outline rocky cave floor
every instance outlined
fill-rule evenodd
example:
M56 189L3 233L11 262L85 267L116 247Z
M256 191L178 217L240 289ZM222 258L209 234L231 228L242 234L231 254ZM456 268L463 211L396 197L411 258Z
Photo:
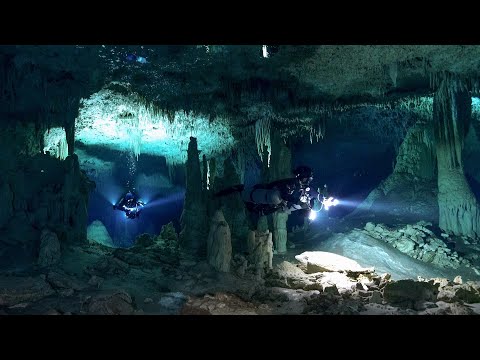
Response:
M418 278L414 280L394 280L389 273L377 273L370 268L353 269L339 265L333 267L319 263L314 264L297 261L294 256L312 248L312 242L299 242L284 255L275 255L273 259L273 269L264 273L252 269L244 255L234 254L230 273L217 272L205 261L194 260L163 241L152 240L140 243L130 249L114 249L93 243L71 247L64 251L61 261L51 268L33 268L27 272L0 272L0 315L29 314L73 315L86 314L124 314L147 315L153 314L218 315L330 314L334 315L355 314L395 314L399 315L432 314L436 315L455 314L480 314L480 279L465 281L459 276L448 278ZM381 238L381 228L375 236L376 224L365 226L364 230L354 229L349 234L360 232L373 238ZM335 231L349 227L339 223L323 233L322 237L343 236Z

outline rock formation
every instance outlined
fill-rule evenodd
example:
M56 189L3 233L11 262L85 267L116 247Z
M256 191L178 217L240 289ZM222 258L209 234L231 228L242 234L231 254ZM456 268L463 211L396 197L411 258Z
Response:
M291 157L291 150L286 146L278 132L273 132L270 166L268 169L268 181L270 182L284 178L288 178L292 176ZM288 213L278 212L278 211L272 214L273 224L273 239L276 253L283 254L287 252L287 227Z
M272 268L273 250L272 233L267 230L266 232L256 231L250 231L248 235L247 245L248 257L248 261L256 267L263 271L267 271Z
M247 236L248 232L248 227L245 206L239 193L234 193L220 198L214 203L218 206L221 206L223 212L226 220L230 227L232 236L232 245L235 249L242 250L244 240ZM223 177L217 177L214 182L216 191L240 184L240 177L236 170L231 158L226 158L223 163Z
M214 215L211 222L207 243L207 256L209 264L213 266L217 270L223 272L229 272L232 258L232 249L230 228L226 221L222 211L218 210Z
M445 231L458 235L465 235L473 238L480 235L480 213L477 201L466 180L463 168L463 151L464 143L471 121L471 96L465 84L460 80L446 75L434 96L434 116L435 136L438 170L438 184L439 226Z
M207 230L205 225L207 220L205 203L203 202L202 183L202 178L200 169L199 154L196 138L191 137L188 147L188 157L186 167L186 191L183 211L180 220L182 229L180 233L180 243L183 248L190 252L199 254L205 252Z
M59 261L61 256L61 252L60 243L55 233L45 228L40 235L40 247L38 260L38 264L43 267L44 266L50 266L55 264Z
M390 244L402 252L414 258L428 263L432 263L444 268L452 268L456 269L462 266L472 266L471 262L461 256L454 250L450 249L445 241L438 238L428 227L433 224L422 221L412 225L408 225L392 229L382 224L375 224L368 222L365 226L363 231L370 236Z

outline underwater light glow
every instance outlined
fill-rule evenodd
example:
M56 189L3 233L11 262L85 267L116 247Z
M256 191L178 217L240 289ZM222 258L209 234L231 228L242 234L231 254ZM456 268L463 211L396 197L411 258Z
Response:
M312 210L311 210L308 217L309 220L314 221L316 219L317 215L316 211Z
M75 135L76 140L86 145L98 145L125 152L133 152L136 157L141 153L166 157L168 165L186 163L188 142L192 136L197 138L198 148L209 158L222 154L224 150L232 148L235 142L228 119L216 117L213 122L206 116L180 110L168 115L160 112L147 105L137 95L125 95L104 88L87 99L82 99L82 107L76 120Z
M337 199L332 198L334 197L329 197L328 199L324 197L322 201L322 205L324 206L325 210L330 210L328 209L332 206L336 206L339 204L339 200Z
M476 97L472 97L471 99L472 103L472 116L478 119L479 117L480 119L480 98Z
M68 146L66 138L66 133L64 127L57 127L46 130L44 134L44 152L49 151L51 155L52 155L62 160L68 156Z

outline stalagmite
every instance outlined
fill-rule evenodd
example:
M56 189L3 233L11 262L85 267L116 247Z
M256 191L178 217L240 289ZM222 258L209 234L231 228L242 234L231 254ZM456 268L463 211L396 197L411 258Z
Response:
M248 259L250 263L254 265L256 269L259 268L264 271L272 268L273 252L273 248L272 233L267 230L265 232L256 230L258 231L249 231L248 235L247 242Z
M438 183L439 225L442 230L455 234L475 237L480 234L480 215L477 201L468 184L463 169L462 152L466 135L471 121L471 98L464 83L457 79L445 76L434 96L434 119L438 172Z
M180 241L181 245L184 249L193 253L200 253L204 251L205 247L205 243L206 231L205 227L206 221L206 210L202 195L202 180L200 166L199 156L196 138L191 137L188 148L188 158L186 166L186 190L184 206L180 221L182 229L180 233Z
M248 225L245 210L245 206L239 193L234 193L220 199L221 203L219 204L222 208L226 220L229 225L231 230L233 246L235 247L239 247L241 242L243 242L247 235L248 231ZM217 177L215 181L215 189L224 189L234 185L240 184L240 177L236 170L231 158L226 158L223 163L223 177L219 178Z
M232 249L230 229L221 210L217 210L214 215L211 222L210 230L207 241L207 255L208 263L214 267L218 271L225 272L229 272L232 258Z
M292 169L291 164L291 151L283 142L279 133L275 132L273 135L272 150L272 165L268 170L268 178L269 182L290 177ZM273 234L275 249L278 254L284 254L287 250L287 226L288 214L276 211L273 215Z
M277 254L282 254L286 253L287 249L287 228L286 226L288 218L288 214L283 212L275 212L273 215L273 230L275 241L275 249Z

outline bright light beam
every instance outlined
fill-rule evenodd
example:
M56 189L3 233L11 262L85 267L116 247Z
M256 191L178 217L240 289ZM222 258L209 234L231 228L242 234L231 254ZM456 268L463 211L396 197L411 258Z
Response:
M324 197L322 201L322 204L325 209L326 210L330 210L328 209L332 206L336 206L339 204L339 200L332 197L326 198Z

